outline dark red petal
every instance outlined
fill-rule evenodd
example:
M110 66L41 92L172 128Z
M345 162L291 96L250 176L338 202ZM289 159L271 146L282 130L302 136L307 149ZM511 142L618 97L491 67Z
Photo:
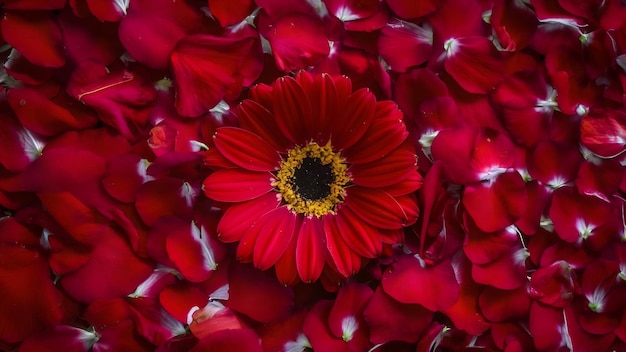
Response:
M407 255L403 255L384 272L382 280L382 286L385 292L398 301L404 303L415 304L419 304L432 311L442 310L450 307L455 303L459 296L459 286L452 266L449 261L443 261L434 266L426 266L422 259L415 256Z
M343 152L343 154L348 162L355 164L367 163L382 158L402 143L406 138L408 134L403 119L403 115L396 104L390 101L383 101L376 104L376 116L363 136L354 145Z
M496 177L494 180L467 186L463 194L463 204L472 218L481 230L488 232L493 232L504 228L512 224L522 216L526 208L527 194L524 181L517 171L508 171Z
M462 87L468 92L478 94L485 94L499 82L503 78L504 72L504 62L501 55L493 45L486 37L478 36L472 36L453 39L446 43L446 57L444 65L446 70L455 80Z
M251 131L273 146L278 151L285 152L291 144L279 128L273 114L256 101L247 99L242 102L239 107L237 113L241 127Z
M163 216L171 215L175 215L185 219L190 219L193 205L195 199L198 195L196 190L188 183L176 178L161 178L156 180L145 183L139 190L137 194L135 206L142 220L148 225L152 225Z
M331 215L327 215L323 220L326 243L327 248L331 258L335 265L338 272L343 276L348 277L358 272L361 266L361 258L355 253L350 248L343 239L343 236L337 225L335 217Z
M563 331L566 327L564 324L564 315L563 310L547 306L537 302L533 302L531 306L529 318L529 330L533 337L536 347L540 350L557 350L567 346L567 339L571 337L569 333L564 336Z
M284 72L307 68L316 64L329 55L329 43L328 39L324 34L324 29L321 22L309 17L292 14L286 17L282 17L273 23L272 23L266 35L271 47L277 67Z
M246 169L254 171L270 171L278 169L281 159L276 149L256 134L240 128L230 127L222 127L214 134L213 138L215 145L222 154L234 163Z
M127 7L122 0L122 2L117 1L109 2L104 2L96 0L86 0L89 9L92 14L101 21L115 22L119 21L126 15Z
M378 286L373 296L363 313L370 329L370 336L371 342L375 344L384 343L391 341L403 341L411 343L415 343L421 335L425 332L433 317L433 313L418 304L402 304L392 298L383 291L382 287Z
M514 0L505 0L501 1L495 1L491 17L491 23L499 41L501 46L507 50L512 51L517 51L521 50L527 46L531 40L536 30L538 23L536 16L532 9L525 4Z
M574 180L582 158L577 145L565 144L561 144L550 141L545 141L539 143L528 157L527 164L528 173L533 178L552 188L557 188Z
M584 194L598 197L608 202L610 201L610 196L614 194L619 188L619 184L624 177L624 169L615 159L598 162L598 164L587 161L583 161L580 166L576 180L576 186L581 194Z
M209 278L211 274L215 271L224 254L224 250L211 238L204 227L198 228L195 223L189 223L181 220L178 224L176 231L172 231L166 238L166 249L169 257L181 274L188 280L192 282L202 282ZM176 218L171 218L173 222Z
M40 155L44 147L42 140L31 132L25 129L13 115L2 114L0 117L0 164L7 170L13 172L18 172L24 170L30 162Z
M305 92L297 81L289 77L282 77L273 84L273 91L272 100L276 122L281 131L290 141L296 144L303 144L307 142L306 140L314 121L312 114L310 102Z
M121 22L119 28L119 37L124 47L135 60L151 68L163 70L167 68L173 49L182 38L199 30L201 26L202 13L188 3L179 1L174 2L165 0L157 1L131 1L128 13Z
M285 207L283 206L272 210L266 214L250 227L250 231L255 231L254 228L259 227L258 232L259 232L255 242L253 258L253 262L256 267L262 270L266 270L277 262L287 248L296 230L297 216Z
M220 37L209 35L191 35L178 42L171 56L171 62L177 94L176 109L181 116L196 117L207 112L228 95L234 97L238 96L243 86L256 79L261 72L262 66L259 38L250 36L241 38L233 37Z
M244 329L222 330L209 335L203 338L188 351L193 352L202 352L206 351L223 352L239 351L254 352L262 352L263 350L260 339L254 330L246 328Z
M340 110L336 122L331 125L331 142L334 149L340 150L349 148L355 144L366 132L375 116L376 108L376 97L367 89L359 89L350 96L344 105L340 105Z
M29 11L26 13L18 11L4 11L2 20L0 26L4 39L9 44L16 49L32 63L44 67L61 67L65 63L65 59L62 48L62 34L57 24L52 17L52 12L42 11ZM38 38L34 41L32 38Z
M214 0L209 2L209 10L212 16L219 22L222 27L228 27L242 22L247 16L251 14L255 7L255 2L252 0L238 0L234 2L230 0Z
M568 305L574 296L575 290L575 274L573 268L565 260L558 260L548 266L544 266L537 269L532 275L530 279L530 286L529 291L530 297L543 303L558 308L562 308Z
M360 217L355 214L348 208L343 208L336 216L336 221L338 228L341 232L346 243L354 252L363 257L368 258L374 258L378 256L382 253L382 239L379 230L362 221Z
M369 349L369 332L366 328L366 324L361 314L374 293L368 285L353 282L349 282L344 286L340 288L334 304L329 314L328 323L331 332L336 336L343 339L352 349L358 351ZM345 322L351 322L355 324L351 326Z
M451 128L442 130L435 138L432 143L431 149L434 160L440 161L445 171L445 175L446 179L455 184L465 184L475 182L480 180L480 174L471 168L469 163L474 144L478 138L479 130L468 127L462 128Z
M41 351L58 352L84 352L89 349L92 344L98 339L97 335L93 332L67 325L55 325L55 326L42 332L29 336L19 347L19 352L37 352Z
M581 195L572 187L561 187L555 191L553 195L549 213L554 225L554 229L560 238L567 242L575 242L593 235L597 227L603 225L606 221L610 213L610 208L607 203L598 198L593 196Z
M244 314L259 322L266 323L271 321L275 321L287 315L293 307L294 303L293 291L289 288L285 287L279 283L269 271L262 272L248 265L240 264L231 264L229 271L229 295L228 306L234 310Z
M334 301L328 300L320 300L313 306L306 316L303 326L303 332L310 342L313 349L319 351L351 352L352 351L347 343L333 334L328 327L328 317Z
M274 268L278 281L283 285L292 287L301 282L298 271L297 264L297 258L296 254L299 229L301 226L302 219L297 219L296 221L295 232L287 246L283 254L276 263Z
M613 333L598 335L591 334L582 329L581 325L578 320L578 314L572 306L572 304L564 309L564 317L568 332L571 339L572 350L590 351L595 350L600 351L609 350L615 338Z
M378 49L382 57L389 66L391 70L398 72L405 72L411 67L423 64L430 58L432 50L433 38L432 28L427 28L419 26L413 23L392 18L381 30L381 34L378 40Z
M66 4L67 0L4 0L3 3L3 9L20 10L49 10L62 9Z
M302 222L298 235L297 233L296 261L297 271L302 281L307 283L316 281L320 276L325 263L327 250L325 243L324 229L321 220L305 217Z
M435 11L439 5L437 1L433 0L420 1L404 0L388 0L387 3L391 10L400 17L406 19L416 18L424 16L429 14Z
M507 291L497 289L488 286L479 296L479 304L482 314L488 319L493 322L504 322L513 319L521 319L527 316L529 312L531 301L527 291L527 287L524 286L515 290Z
M491 262L486 264L472 264L472 277L476 283L488 285L498 288L508 290L516 289L524 285L527 282L525 262L529 255L528 251L519 244L512 247L503 255Z
M331 136L329 135L330 127L334 121L340 101L342 102L347 96L341 96L335 85L335 81L339 86L341 78L337 77L332 77L324 72L321 76L308 74L306 71L300 71L296 77L296 79L300 84L305 92L311 104L311 116L315 116L315 123L308 126L310 137L320 145L325 145L330 140Z
M207 302L206 293L201 289L195 286L181 283L167 286L160 291L159 296L159 302L167 312L179 321L183 323L187 323L189 310L195 306L204 306Z
M232 205L226 210L217 227L218 238L227 243L239 241L247 229L259 219L272 210L279 206L279 201L274 193L267 193L259 197L250 201Z
M345 205L355 212L361 218L376 227L387 229L395 229L407 226L415 222L418 214L418 210L416 200L413 195L394 197L384 191L376 189L368 189L356 186L347 189L346 201Z
M583 118L581 122L581 140L584 145L600 157L610 158L620 154L626 150L626 114L620 111L608 110L594 111Z
M203 183L203 189L206 196L215 200L229 202L240 202L253 199L270 192L273 188L270 181L271 173L255 172L239 169L226 169L214 172L205 179Z
M145 173L148 162L136 154L123 154L109 162L106 172L102 180L102 185L110 195L119 201L129 203L134 202L139 189L145 180Z
M509 227L493 233L485 233L476 228L473 223L467 223L468 233L463 248L464 252L470 261L475 264L486 264L499 258L506 253L520 240L514 228Z
M354 184L365 187L369 187L373 188L384 187L397 183L405 179L417 170L417 157L412 146L408 148L401 147L394 150L384 157L368 163L352 165L349 169Z

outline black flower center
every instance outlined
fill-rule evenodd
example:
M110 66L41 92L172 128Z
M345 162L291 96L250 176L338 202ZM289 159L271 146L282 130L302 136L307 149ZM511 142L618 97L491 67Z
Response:
M307 200L319 200L325 198L330 195L330 186L334 181L334 177L332 171L332 165L330 164L323 165L320 159L312 157L305 157L302 161L301 165L294 170L294 174L292 180L293 187L300 196Z

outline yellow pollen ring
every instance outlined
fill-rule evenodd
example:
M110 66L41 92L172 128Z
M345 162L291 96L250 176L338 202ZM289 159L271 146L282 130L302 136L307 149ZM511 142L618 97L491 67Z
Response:
M319 217L328 214L335 214L335 210L337 205L343 202L345 195L345 188L351 180L351 178L347 171L347 165L339 152L333 152L330 142L323 147L314 142L312 142L304 146L297 146L289 150L286 157L281 161L280 166L272 185L277 189L280 194L282 199L290 211L310 217L314 216ZM333 177L333 181L329 186L329 193L326 197L316 200L305 199L299 193L293 182L295 172L302 164L303 160L307 157L317 159L323 165L330 165Z

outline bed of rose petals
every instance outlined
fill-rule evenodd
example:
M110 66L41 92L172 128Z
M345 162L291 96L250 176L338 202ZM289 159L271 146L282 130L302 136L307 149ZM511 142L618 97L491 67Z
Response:
M625 351L626 342L626 5L620 0L128 0L2 0L2 57L0 122L0 351L357 351ZM367 220L343 224L338 213L334 236L316 240L312 232L301 231L302 244L261 233L253 250L246 235L218 237L233 227L251 225L261 208L230 205L236 199L214 182L242 158L228 143L237 143L237 133L215 139L217 128L236 126L262 131L270 113L291 115L293 125L267 131L280 147L281 133L297 127L298 103L335 90L340 98L340 84L365 104L354 116L376 110L376 118L398 121L402 113L407 132L372 128L348 158L390 147L418 156L418 173L397 175L404 165L398 156L352 166L355 184L370 186L358 202L346 203L343 218ZM293 226L321 229L301 215ZM236 178L242 194L259 186ZM381 189L393 195L387 203L378 203ZM359 168L374 175L365 181L357 177ZM345 109L335 103L339 125ZM263 149L247 150L263 159ZM387 226L386 217L404 219ZM277 233L282 224L269 218Z

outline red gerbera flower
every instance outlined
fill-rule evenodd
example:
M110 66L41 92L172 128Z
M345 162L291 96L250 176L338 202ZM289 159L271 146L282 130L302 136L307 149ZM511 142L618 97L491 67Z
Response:
M346 77L316 76L303 72L294 77L279 78L272 86L260 85L253 88L249 99L240 104L238 115L241 128L225 127L218 129L214 136L215 149L233 165L215 172L204 181L203 188L206 195L214 200L233 204L226 210L218 226L219 237L225 242L239 242L237 255L240 260L251 261L262 271L275 265L280 282L293 284L300 279L308 283L319 278L326 264L346 277L358 271L364 258L373 258L381 254L384 243L397 243L402 237L402 228L415 222L418 212L414 191L421 185L421 178L417 171L415 149L408 143L404 143L407 133L401 113L393 102L385 101L378 102L367 88L352 92L351 81Z

